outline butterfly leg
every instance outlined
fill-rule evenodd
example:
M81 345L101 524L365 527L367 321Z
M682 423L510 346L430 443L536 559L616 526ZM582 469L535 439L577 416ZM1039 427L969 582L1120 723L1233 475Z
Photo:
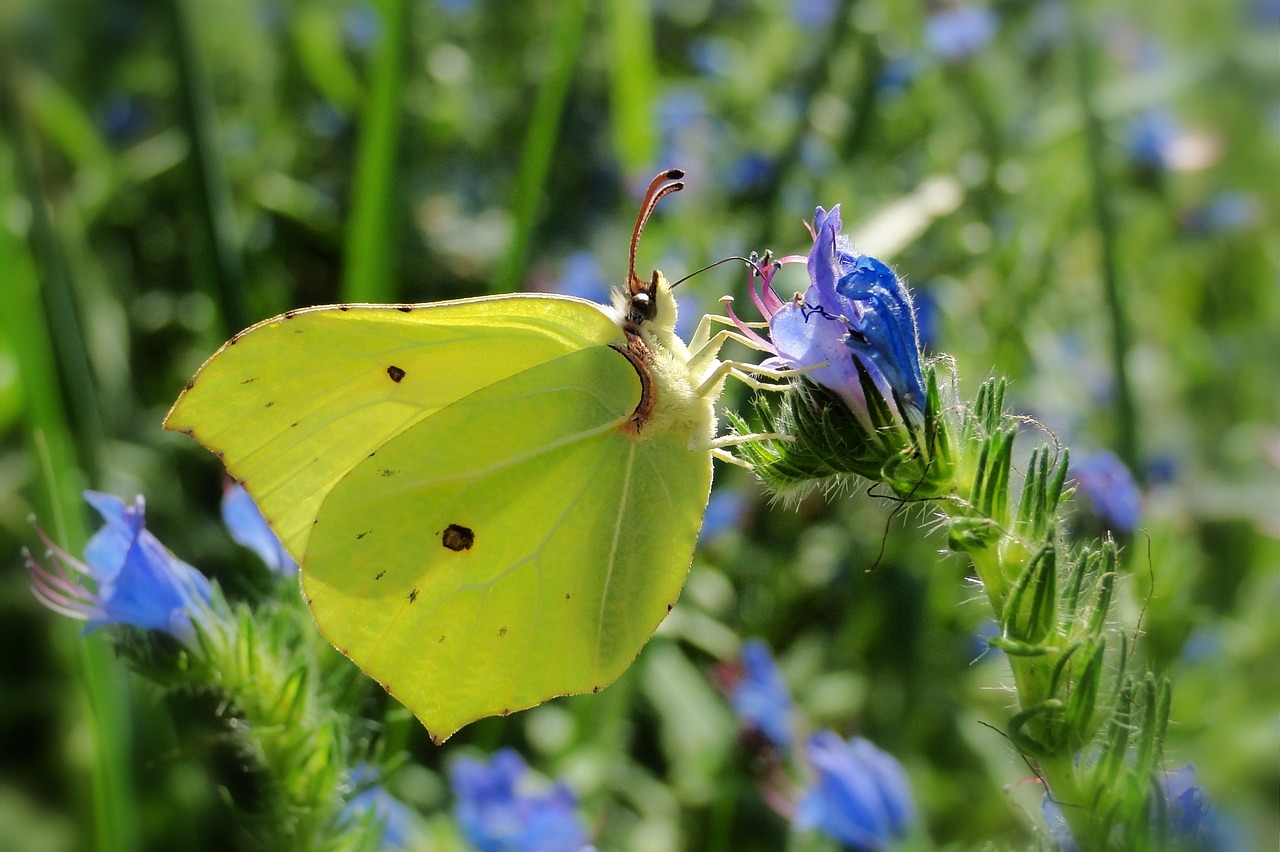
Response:
M731 331L716 333L717 342L712 343L711 327L713 323L718 323L728 326L739 326L732 319L726 316L711 314L704 314L700 320L690 341L689 348L696 358L709 345L713 345L712 352L718 352L724 341L731 338L737 340L750 348L761 351L759 343ZM741 323L749 328L767 328L769 323L763 322Z
M726 377L731 376L755 390L783 391L789 386L784 382L773 382L761 381L760 377L767 379L781 380L805 374L820 365L798 369L782 369L768 368L747 362L726 361L718 363L717 367L705 378L696 390L697 395L705 396L713 391Z

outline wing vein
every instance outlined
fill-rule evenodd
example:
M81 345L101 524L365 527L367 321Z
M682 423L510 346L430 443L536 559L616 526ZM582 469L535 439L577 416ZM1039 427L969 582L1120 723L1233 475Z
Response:
M603 633L606 607L614 569L617 563L618 552L631 485L635 453L635 445L629 443L626 464L623 475L621 495L612 533L612 538L597 622L596 667L599 668L600 654L603 641Z

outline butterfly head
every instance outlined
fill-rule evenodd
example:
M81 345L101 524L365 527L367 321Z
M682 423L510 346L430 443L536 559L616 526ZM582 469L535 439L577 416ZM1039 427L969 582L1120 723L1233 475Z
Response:
M628 286L623 295L622 313L625 323L640 326L650 323L665 331L673 330L676 322L676 303L670 287L664 276L655 269L648 281L638 275L635 268L636 254L640 234L657 204L665 195L684 189L684 171L679 169L671 169L658 174L649 186L637 218L630 244Z

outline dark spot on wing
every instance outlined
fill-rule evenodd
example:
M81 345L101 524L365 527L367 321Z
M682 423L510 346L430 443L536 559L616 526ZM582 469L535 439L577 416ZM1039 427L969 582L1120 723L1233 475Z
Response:
M592 690L593 694L598 693L600 692L601 688L601 687L597 685L598 686L593 686Z
M445 548L458 552L469 549L473 546L475 539L474 533L470 528L457 524L450 523L441 534L442 543Z
M437 736L433 735L428 732L429 738L433 745L438 747L443 745L444 740Z
M384 478L392 477L399 473L399 469L395 470L383 468L379 470L379 475Z
M294 428L298 426L300 421L296 421L290 424L290 428Z
M504 717L508 716L511 712L509 708L505 708L500 711L500 716Z
M274 406L275 402L276 401L268 401L264 406L264 408L270 408Z
M391 365L387 367L386 372L393 382L400 383L406 374L405 370L395 365Z
M376 581L381 579L386 573L385 569L376 574L374 578Z
M442 634L439 638L438 643L444 643L446 638L446 636Z
M504 626L499 629L497 634L499 638L504 638L507 634L507 628Z
M567 593L565 595L565 600L570 600L570 595L571 594Z
M673 603L669 603L668 605L667 603L667 612L670 613L673 609L674 604Z
M350 310L350 305L341 305L337 307L339 308L338 309L343 312Z
M356 541L361 540L373 531L371 528L357 534L356 537Z
M409 313L413 310L412 306L398 306L397 309L399 312Z
M242 385L250 384L257 381L259 377L256 376L243 380L239 383Z
M215 456L221 461L225 461L225 454L220 450L215 452Z
M183 390L189 391L194 387L195 381L194 377L190 379L185 385Z
M418 588L413 588L407 597L407 601L411 604L415 602L418 596L419 592Z

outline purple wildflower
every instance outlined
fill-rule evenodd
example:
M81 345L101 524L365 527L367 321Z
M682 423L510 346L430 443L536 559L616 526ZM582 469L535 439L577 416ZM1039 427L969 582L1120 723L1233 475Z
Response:
M737 716L744 726L760 733L779 749L789 750L791 743L791 699L785 682L766 644L758 639L750 639L743 644L741 652L741 677L728 687L729 700Z
M297 564L284 548L279 539L263 517L248 492L237 482L225 489L221 507L222 519L232 538L238 543L254 551L271 570L286 576L297 574Z
M412 830L413 810L389 793L378 781L378 772L366 764L360 764L353 769L351 776L351 785L357 792L348 800L339 817L339 822L346 825L364 820L367 813L372 812L372 819L382 826L380 849L387 850L405 848L413 838Z
M995 14L984 6L958 5L935 12L928 17L925 23L925 41L930 51L948 62L958 62L967 59L985 47L995 35L998 25L998 20Z
M1195 768L1193 763L1188 763L1176 769L1163 773L1159 780L1160 801L1151 810L1152 839L1172 841L1179 844L1178 848L1190 848L1208 850L1224 850L1234 848L1234 841L1220 830L1215 809L1211 805L1203 788L1195 784ZM1042 801L1042 813L1049 827L1051 836L1059 852L1076 852L1078 847L1068 826L1061 806L1047 794Z
M494 754L489 762L459 757L449 768L450 782L457 800L454 812L467 840L481 852L575 852L589 845L586 831L576 814L576 797L567 786L557 783L550 790L532 791L528 789L531 774L523 759L513 749L502 749Z
M813 226L814 243L806 262L811 283L804 295L783 303L768 283L777 267L769 268L759 293L752 279L751 298L769 323L770 339L766 341L729 312L743 334L773 356L762 366L805 370L810 379L840 395L870 432L874 430L858 369L864 370L900 423L920 422L926 398L913 305L907 289L889 267L875 258L855 252L841 231L840 205L828 212L818 207ZM795 256L781 259L780 264L798 260Z
M914 818L914 806L906 774L896 760L863 738L853 738L846 742L833 732L821 731L810 736L805 753L817 777L799 801L795 823L800 829L816 829L846 845L858 850L883 850L892 842L905 836Z
M1071 473L1077 485L1105 526L1114 532L1131 534L1136 526L1142 509L1142 496L1129 470L1119 458L1109 451L1101 451L1077 460L1073 460Z
M50 609L72 618L87 621L90 631L109 624L125 624L169 633L191 647L197 642L192 619L203 620L211 597L211 585L201 573L172 554L144 527L144 500L140 495L131 507L115 496L85 491L85 498L102 516L107 524L92 537L85 549L84 563L54 545L39 527L54 568L48 570L30 556L26 557L35 596ZM93 581L92 591L69 574L67 568Z

